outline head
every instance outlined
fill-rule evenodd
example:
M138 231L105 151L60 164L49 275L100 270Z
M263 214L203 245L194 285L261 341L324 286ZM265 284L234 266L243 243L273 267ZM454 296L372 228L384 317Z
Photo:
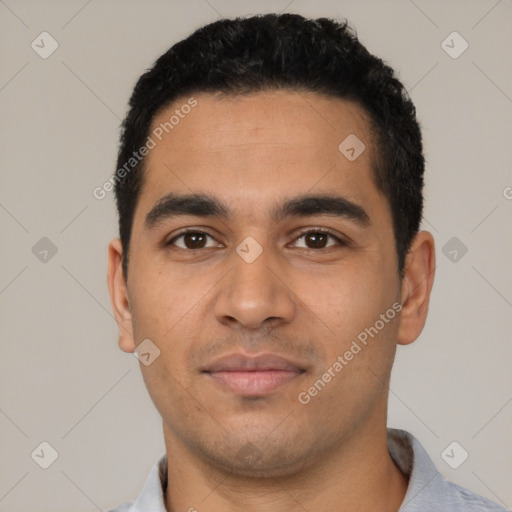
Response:
M172 47L156 61L153 67L141 76L130 99L130 109L124 122L116 169L125 169L121 177L115 175L115 188L119 218L120 237L123 245L123 268L127 275L133 217L143 183L146 158L133 158L147 143L147 137L152 135L150 128L156 116L180 97L187 99L199 93L221 93L234 96L262 91L283 90L306 91L350 101L358 105L367 117L375 151L372 166L374 183L385 196L391 208L397 256L398 271L402 272L407 252L420 224L423 205L422 195L424 164L421 133L415 114L415 108L393 70L380 59L367 51L348 24L326 19L308 20L293 14L276 15L271 14L247 19L221 20L205 26ZM175 120L164 119L168 125L151 137L157 143L160 136L174 129Z
M424 164L421 136L413 105L391 68L366 50L346 23L287 14L218 21L200 29L168 50L137 82L123 126L115 180L120 236L109 248L109 284L123 351L132 352L147 338L161 355L142 369L147 388L164 421L167 442L181 444L201 460L248 475L283 474L322 457L347 436L384 420L389 377L397 343L408 344L420 335L426 316L434 266L433 242L430 234L420 231ZM296 375L273 389L256 393L232 389L214 370L219 358L231 354L254 357L271 353L287 360ZM256 457L243 457L244 450L256 450Z

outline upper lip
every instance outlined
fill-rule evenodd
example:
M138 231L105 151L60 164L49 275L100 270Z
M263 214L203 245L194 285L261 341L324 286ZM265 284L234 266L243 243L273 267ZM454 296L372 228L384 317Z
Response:
M262 354L255 356L250 356L238 353L232 353L216 359L205 367L203 371L209 373L227 371L266 371L275 370L301 372L305 371L300 365L284 357L269 353Z

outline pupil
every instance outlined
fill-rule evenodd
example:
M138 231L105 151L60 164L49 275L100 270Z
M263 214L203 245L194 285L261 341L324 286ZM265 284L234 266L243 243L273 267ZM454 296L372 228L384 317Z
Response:
M313 233L315 234L311 234L307 235L307 240L312 241L312 244L314 248L321 248L325 247L326 235L322 233Z

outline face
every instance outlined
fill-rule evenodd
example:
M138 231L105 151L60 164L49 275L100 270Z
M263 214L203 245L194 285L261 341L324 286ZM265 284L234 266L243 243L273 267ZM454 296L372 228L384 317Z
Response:
M374 149L364 112L354 103L312 94L278 91L238 97L203 94L193 96L197 103L147 155L144 181L135 213L130 245L128 281L123 280L120 261L122 249L118 240L111 243L109 281L123 351L132 352L142 340L150 339L150 365L140 364L147 389L162 417L167 445L182 445L194 457L239 474L282 475L319 460L352 435L385 422L388 381L397 341L407 343L417 336L423 324L426 307L415 321L409 313L415 292L409 284L423 272L406 272L403 282L399 279L390 206L374 183L372 167ZM163 111L154 119L152 130L166 122L189 98L184 98ZM419 258L425 268L432 265L432 254L422 248L418 258L408 260L412 269Z

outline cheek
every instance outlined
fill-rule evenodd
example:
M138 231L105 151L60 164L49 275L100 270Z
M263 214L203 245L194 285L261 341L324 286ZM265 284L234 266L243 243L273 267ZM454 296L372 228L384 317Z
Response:
M297 280L294 284L294 290L298 296L325 325L335 332L349 332L354 329L363 328L370 322L374 322L392 304L397 288L395 280L385 277L386 273L378 262L347 262L324 269L320 273L297 276Z
M315 278L316 286L304 287L301 293L309 298L305 300L321 321L317 323L319 327L316 333L317 345L322 348L325 367L322 372L330 368L338 361L338 373L334 367L333 372L342 378L335 379L332 389L352 393L363 399L358 393L367 386L378 385L380 381L385 379L394 357L398 324L396 310L392 308L398 294L398 280L394 276L393 269L384 268L386 263L375 257L369 257L359 260L358 264L346 264L331 270L328 276ZM324 399L334 398L330 393L326 393ZM341 363L337 358L342 357Z
M147 374L149 386L160 379L165 382L166 373L182 382L187 378L188 372L187 354L197 341L198 333L208 320L205 316L204 306L207 294L212 285L209 280L196 276L185 277L178 272L179 268L167 266L165 270L155 264L148 265L137 274L137 281L133 286L133 299L131 307L134 335L137 343L147 338L156 344L162 356L155 361L155 369L151 366L140 368Z
M332 273L332 277L316 281L320 286L311 289L307 302L322 321L315 335L316 342L323 352L323 363L309 381L306 390L320 380L327 383L324 391L319 392L313 401L319 411L332 406L333 410L339 411L339 397L343 397L344 409L337 414L336 422L344 422L347 417L357 417L362 409L368 408L381 393L394 359L398 321L398 315L393 306L396 300L397 280L385 278L377 270L378 266L374 267L372 272L367 266L361 269L347 267Z
M141 371L148 393L156 408L164 419L175 425L179 425L183 423L183 418L179 419L181 413L188 410L190 414L193 409L199 407L199 403L193 398L195 397L186 391L190 384L186 379L186 375L176 373L180 366L179 360L177 361L173 354L170 355L165 352L149 366L141 365Z
M162 338L172 336L173 332L179 327L181 320L191 312L207 290L207 286L197 286L197 280L191 279L185 279L176 272L169 268L165 271L154 264L148 265L144 268L140 268L141 272L135 273L137 280L132 287L132 294L131 309L136 336Z

